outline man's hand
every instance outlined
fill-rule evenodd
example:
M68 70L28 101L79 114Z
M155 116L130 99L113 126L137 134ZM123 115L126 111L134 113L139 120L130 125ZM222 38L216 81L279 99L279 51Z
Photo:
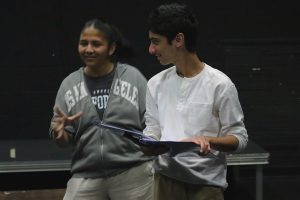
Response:
M59 107L55 106L54 107L53 109L56 114L57 112L57 114L52 120L51 125L53 132L53 137L54 139L58 139L62 138L65 132L64 129L65 126L70 124L72 123L80 117L83 113L81 112L76 113L76 114L71 116L67 116Z
M212 149L217 150L215 151L229 152L235 151L238 147L239 141L234 135L227 135L223 137L217 137L201 136L197 136L193 138L184 139L183 141L188 141L193 142L199 145L200 145L200 153L204 155L207 155L211 150Z
M202 136L198 136L196 137L184 139L181 141L189 142L193 142L199 145L200 145L200 154L202 155L206 155L210 152L211 148L210 141L210 137Z

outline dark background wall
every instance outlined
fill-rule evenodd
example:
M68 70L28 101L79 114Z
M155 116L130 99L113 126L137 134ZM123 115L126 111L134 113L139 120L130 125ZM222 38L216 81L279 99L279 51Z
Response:
M236 85L239 91L240 99L245 115L245 122L251 139L255 141L271 153L270 164L267 168L266 173L299 174L300 164L300 130L299 126L300 100L300 83L299 79L300 51L300 29L299 25L300 13L295 1L263 0L243 0L221 1L217 0L203 1L190 0L186 2L193 8L199 19L201 28L198 52L202 60L228 74ZM0 122L1 128L0 139L35 139L48 138L48 126L57 89L65 76L81 66L77 51L77 43L81 27L86 20L96 17L104 18L119 27L127 38L136 48L137 58L131 62L144 73L148 78L163 69L155 59L148 54L148 31L146 27L146 18L151 9L162 3L171 1L153 0L149 1L137 0L116 1L86 0L77 1L63 0L25 1L15 0L2 2L0 10L0 42L1 46L0 73L0 97L1 101L0 114Z

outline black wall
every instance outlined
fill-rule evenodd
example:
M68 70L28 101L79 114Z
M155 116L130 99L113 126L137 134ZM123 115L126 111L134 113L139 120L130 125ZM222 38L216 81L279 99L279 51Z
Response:
M300 163L298 159L300 155L300 130L299 126L300 96L299 66L300 62L300 30L299 25L300 13L295 1L263 0L243 0L221 1L217 0L203 1L186 1L195 11L200 21L201 29L198 53L202 60L228 74L237 86L245 115L245 122L248 129L250 138L271 152L270 169L287 168L294 172L299 173ZM121 29L124 34L134 45L138 54L137 58L131 62L149 78L163 69L155 59L148 54L148 31L146 27L146 19L150 10L163 2L172 2L155 0L150 1L138 0L115 1L87 0L76 1L66 0L22 1L3 1L0 10L0 41L1 47L0 72L1 76L0 83L1 106L0 111L0 122L1 128L0 139L23 139L48 138L48 126L52 113L52 109L57 89L65 76L79 67L81 63L77 54L77 44L80 30L86 20L96 17L104 18Z

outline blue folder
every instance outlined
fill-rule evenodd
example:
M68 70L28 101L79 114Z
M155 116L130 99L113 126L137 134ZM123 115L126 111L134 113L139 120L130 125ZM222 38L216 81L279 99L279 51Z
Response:
M131 130L119 127L114 125L103 123L101 123L101 126L107 128L115 130L113 133L114 133L125 136L129 136L133 138L137 141L142 145L157 146L164 146L169 148L170 153L174 155L175 154L185 151L189 151L196 148L200 151L200 146L197 144L193 142L177 141L159 141L152 138L143 134L143 132L134 130ZM219 158L211 152L206 156L210 157Z

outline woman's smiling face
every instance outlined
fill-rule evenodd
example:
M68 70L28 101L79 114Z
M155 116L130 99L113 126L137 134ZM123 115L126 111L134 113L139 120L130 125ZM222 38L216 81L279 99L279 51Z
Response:
M102 32L100 30L96 29L93 27L87 27L81 33L78 47L78 51L81 58L86 65L87 67L96 68L101 68L101 67L106 65L112 61L110 61L110 57L114 52L115 48L111 46L109 46L109 43Z

